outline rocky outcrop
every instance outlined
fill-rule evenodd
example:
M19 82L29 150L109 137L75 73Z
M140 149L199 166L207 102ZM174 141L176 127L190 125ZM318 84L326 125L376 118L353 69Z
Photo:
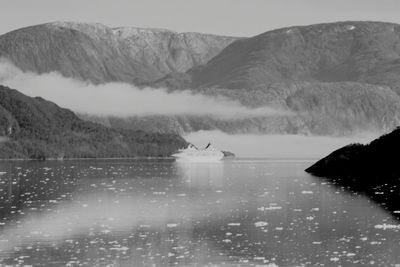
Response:
M396 218L400 221L400 216L399 212L400 208L400 172L397 151L400 144L400 127L390 133L382 136L367 145L357 144L349 145L335 151L306 169L305 171L313 175L321 177L330 181L341 189L345 188L354 193L360 193L365 195L391 213Z
M310 167L305 171L317 176L335 178L344 180L358 179L358 181L375 181L380 183L386 180L390 180L395 179L396 183L399 183L400 170L398 167L397 149L400 145L400 127L388 134L384 135L367 145L355 144L349 145L335 151L326 157L320 160Z

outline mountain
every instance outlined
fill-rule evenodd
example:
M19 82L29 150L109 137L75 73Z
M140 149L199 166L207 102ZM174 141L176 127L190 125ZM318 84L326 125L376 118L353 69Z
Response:
M160 156L168 156L177 150L186 146L186 141L178 135L170 134L147 133L142 131L133 131L108 128L98 124L81 120L74 113L69 110L61 108L55 104L39 97L33 98L22 94L15 90L0 85L0 135L3 142L0 142L0 158L33 158L37 159L52 158L113 157Z
M296 112L296 124L304 128L301 132L308 132L318 134L334 134L338 132L344 134L351 132L370 130L386 131L399 125L400 65L400 25L391 23L375 22L356 22L350 21L295 27L291 27L269 31L251 38L237 40L228 46L218 55L205 64L193 68L184 73L173 73L155 82L152 86L165 87L177 90L189 88L197 92L205 92L213 95L221 94L251 107L270 105Z
M202 130L220 130L231 133L251 133L344 135L367 131L379 132L391 130L400 124L400 25L391 23L347 21L343 22L290 27L266 32L250 38L234 38L192 33L180 34L165 30L151 30L131 28L110 28L100 24L62 23L50 23L17 30L0 36L0 55L8 58L20 68L41 73L56 70L64 75L100 83L111 81L120 81L155 87L166 87L170 90L189 89L196 93L214 97L224 96L249 108L267 106L284 111L285 115L260 115L244 118L239 116L228 119L220 119L215 116L135 116L128 118L102 117L79 115L83 118L98 122L111 127L166 133L181 133Z
M238 40L229 45L217 56L204 65L195 67L186 72L186 75L172 75L161 80L167 82L168 78L185 80L187 85L194 88L209 87L215 87L235 89L245 88L250 89L267 88L271 85L279 83L308 82L343 82L347 81L371 84L386 85L399 93L400 87L400 25L391 23L375 22L354 22L350 21L306 26L291 27L269 31L251 38Z
M226 46L239 38L197 33L181 33L160 29L145 29L129 27L111 28L101 24L97 24L66 22L55 22L18 29L0 36L0 56L8 59L21 69L40 73L56 71L67 77L77 78L95 83L101 83L115 81L139 84L159 79L172 72L183 72L199 64L203 64L216 55Z

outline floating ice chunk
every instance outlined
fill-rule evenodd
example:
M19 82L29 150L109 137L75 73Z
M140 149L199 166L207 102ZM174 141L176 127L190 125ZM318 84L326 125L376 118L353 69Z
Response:
M268 225L268 223L263 221L259 221L261 222L256 222L255 225L257 227L263 227Z
M228 226L239 226L242 224L238 223L228 223Z
M306 191L304 190L300 193L305 194L313 194L313 191Z
M170 223L172 224L167 224L167 227L170 228L174 228L178 226L178 224L174 224Z
M279 210L283 208L279 206L270 206L268 207L263 207L257 208L258 210L262 211L266 211Z
M122 247L114 247L110 248L110 250L125 251L129 249L129 248L124 246Z
M383 224L375 225L375 228L378 229L386 230L387 229L400 229L400 225L387 224L385 223Z
M345 28L348 30L354 30L356 27L353 25L349 25Z

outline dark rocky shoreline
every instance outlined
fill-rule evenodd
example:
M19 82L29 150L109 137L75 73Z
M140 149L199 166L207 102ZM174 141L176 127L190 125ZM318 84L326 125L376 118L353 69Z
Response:
M382 136L366 145L358 144L354 144L346 146L335 151L326 157L320 160L305 170L307 172L313 175L329 180L339 187L343 187L352 192L365 195L389 212L400 221L400 172L397 151L400 146L400 127L390 133Z

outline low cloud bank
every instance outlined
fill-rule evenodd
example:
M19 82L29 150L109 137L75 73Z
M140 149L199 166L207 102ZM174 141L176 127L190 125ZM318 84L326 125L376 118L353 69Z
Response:
M239 157L275 158L318 159L323 157L329 154L335 150L352 143L367 143L381 135L378 133L367 133L360 135L348 137L309 136L297 135L264 135L242 134L232 135L224 133L220 131L199 131L184 136L186 140L194 144L199 147L203 147L210 141L219 149L233 152Z
M30 72L24 72L11 63L4 59L0 59L0 83L11 88L16 89L25 94L33 97L40 96L46 99L54 102L62 107L71 109L75 112L106 116L110 115L123 117L132 116L159 115L185 115L214 116L219 118L228 119L263 116L289 115L289 112L281 111L268 107L264 107L253 109L247 108L236 102L223 97L212 97L199 94L195 94L187 90L186 91L168 92L164 89L145 88L141 89L129 84L116 82L98 85L94 85L90 83L76 80L71 78L67 78L56 72L41 74Z

